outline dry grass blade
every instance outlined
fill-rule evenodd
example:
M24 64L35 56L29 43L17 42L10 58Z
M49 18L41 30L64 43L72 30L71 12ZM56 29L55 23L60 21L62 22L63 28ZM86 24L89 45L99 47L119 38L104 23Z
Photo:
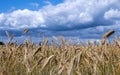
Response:
M79 75L82 75L79 71L75 72Z
M58 75L62 75L61 74L64 69L64 67L63 67L58 71Z
M53 70L54 72L53 67L50 71L50 75L53 75L52 71L53 73Z
M33 56L34 56L43 48L41 46L34 52Z
M6 34L9 39L10 37L10 35L8 31L5 31Z
M101 41L101 44L104 45L106 41L106 39L104 37Z
M111 30L109 31L108 32L104 34L102 41L101 39L101 44L104 45L106 41L106 39L112 35L112 34L116 32L113 30Z
M14 38L14 34L13 33L10 37L10 41Z
M120 47L120 42L117 40L115 40L116 44Z
M96 75L97 73L97 60L96 63L93 64L93 68L94 70L93 75Z
M57 41L57 37L53 36L53 38L56 42Z
M66 41L64 37L62 36L60 36L61 42L64 47L66 45Z
M39 35L40 35L44 33L40 31L38 34Z
M104 33L104 37L105 39L112 35L115 31L113 30L108 31L105 35Z
M71 73L74 63L74 61L76 57L75 55L71 60L70 64L68 68L68 75L71 75Z
M27 43L26 41L26 46L23 48L25 48L24 61L23 61L25 64L27 71L27 73L30 73L31 71L30 66L30 62L28 56L28 48Z
M5 31L6 34L9 39L9 42L14 38L14 34L10 35L8 31Z
M52 55L48 57L42 67L41 70L42 71L46 65L47 65L50 60L50 59L54 57L54 55Z
M23 34L27 34L29 31L29 29L24 29L24 30Z
M31 71L33 71L41 62L44 58L42 57L40 57L36 63L32 68Z
M44 46L48 45L48 39L45 39L44 42Z

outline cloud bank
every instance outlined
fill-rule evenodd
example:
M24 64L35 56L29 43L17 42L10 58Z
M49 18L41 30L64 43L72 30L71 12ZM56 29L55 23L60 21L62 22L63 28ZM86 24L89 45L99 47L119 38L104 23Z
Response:
M16 36L18 32L20 34L17 36L23 35L19 32L23 29L25 28L29 28L33 31L31 31L31 35L34 35L40 31L42 31L44 32L46 36L58 35L71 36L77 36L83 38L100 38L104 33L110 29L113 29L117 31L118 33L120 30L117 28L120 28L120 9L119 0L88 0L90 1L84 0L64 0L64 2L56 5L49 4L40 9L35 11L27 9L21 10L22 9L15 10L11 12L7 13L0 13L0 28L2 31L8 29L6 30L14 31L16 34Z

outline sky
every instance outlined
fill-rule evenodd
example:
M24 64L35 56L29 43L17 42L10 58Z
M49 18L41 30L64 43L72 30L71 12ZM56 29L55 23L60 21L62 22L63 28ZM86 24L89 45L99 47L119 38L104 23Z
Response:
M63 36L67 38L70 37L70 38L91 39L100 39L102 38L104 33L110 30L114 30L116 31L115 35L120 35L120 0L0 0L0 38L2 39L4 38L1 38L6 36L5 31L7 31L11 34L14 34L16 39L18 38L22 38L21 39L29 36L33 37L33 41L34 40L41 37L42 36L48 37L57 36ZM27 28L31 31L26 35L23 35L22 31ZM39 36L37 35L41 32L42 32L41 36Z

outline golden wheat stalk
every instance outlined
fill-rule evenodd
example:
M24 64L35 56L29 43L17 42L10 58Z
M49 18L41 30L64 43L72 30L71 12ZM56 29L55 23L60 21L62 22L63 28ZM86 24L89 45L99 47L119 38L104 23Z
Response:
M101 44L104 45L106 41L106 39L112 35L112 34L116 32L113 30L111 30L109 31L108 32L104 34L102 41L101 39Z
M40 50L41 52L42 47L40 46L33 54L34 57Z
M6 34L9 39L10 35L8 31L5 31Z
M29 29L24 29L23 34L27 34L29 31Z
M5 31L6 34L9 39L9 42L14 38L14 34L10 35L8 31Z
M13 33L10 37L10 41L14 38L14 34Z
M44 63L41 69L41 72L43 70L50 60L51 59L55 56L53 55L52 55L48 57Z
M76 57L75 55L71 60L68 68L67 67L68 73L68 75L71 75L72 70L74 63L74 61Z
M111 36L115 31L113 30L108 31L107 33L105 33L103 38L105 38L105 39Z
M116 40L115 41L118 47L119 46L120 48L120 41Z
M101 44L104 45L106 41L106 39L104 37L101 41Z

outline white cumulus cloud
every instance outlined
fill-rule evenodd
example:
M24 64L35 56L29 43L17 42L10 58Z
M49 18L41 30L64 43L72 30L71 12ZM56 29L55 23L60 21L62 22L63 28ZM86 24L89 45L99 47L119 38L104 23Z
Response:
M105 13L104 16L105 19L112 19L112 20L116 19L120 19L120 10L118 9L111 9Z
M113 25L117 27L113 28L115 29L120 26L116 25L119 23L120 23L120 11L119 0L64 0L64 2L56 5L49 4L40 9L35 11L27 9L20 10L22 9L15 10L11 12L7 13L0 13L0 28L5 29L13 29L30 28L36 28L36 32L37 31L41 29L45 30L52 34L54 33L51 32L57 32L55 34L56 36L58 32L59 33L65 35L71 35L71 33L72 33L77 36L79 34L84 34L81 32L85 32L87 35L88 33L90 38L92 32L92 34L96 33L95 36L95 37L99 36L96 31L103 32L111 28ZM74 33L70 31L74 31L75 30L78 32ZM90 32L89 34L88 30L92 30L91 34ZM115 23L113 22L114 20L118 19ZM39 6L36 4L31 4L34 5ZM59 31L63 31L64 32L59 32ZM113 21L110 20L112 19ZM96 28L98 29L93 29ZM70 32L69 34L67 33ZM84 36L85 38L85 35Z
M62 3L55 6L54 5L50 5L46 6L43 8L37 11L27 10L29 9L19 10L21 9L17 10L16 10L10 13L5 13L3 17L3 14L0 14L1 16L0 23L4 23L0 25L2 25L15 28L34 27L54 27L52 28L59 26L57 27L62 27L66 26L64 27L68 28L72 27L71 28L75 26L82 26L82 24L86 24L94 22L94 18L95 18L105 10L112 4L113 4L118 0L91 0L87 1L83 0L67 0ZM36 5L35 3L34 5Z
M4 14L2 12L0 15L0 22L2 22L4 18Z
M41 12L35 11L33 11L26 9L22 10L17 10L10 13L2 14L0 14L0 26L5 28L10 27L14 29L15 28L19 28L17 29L22 28L27 28L36 27L40 26L41 27L45 25L43 25L45 21L44 22L43 16L39 13Z

